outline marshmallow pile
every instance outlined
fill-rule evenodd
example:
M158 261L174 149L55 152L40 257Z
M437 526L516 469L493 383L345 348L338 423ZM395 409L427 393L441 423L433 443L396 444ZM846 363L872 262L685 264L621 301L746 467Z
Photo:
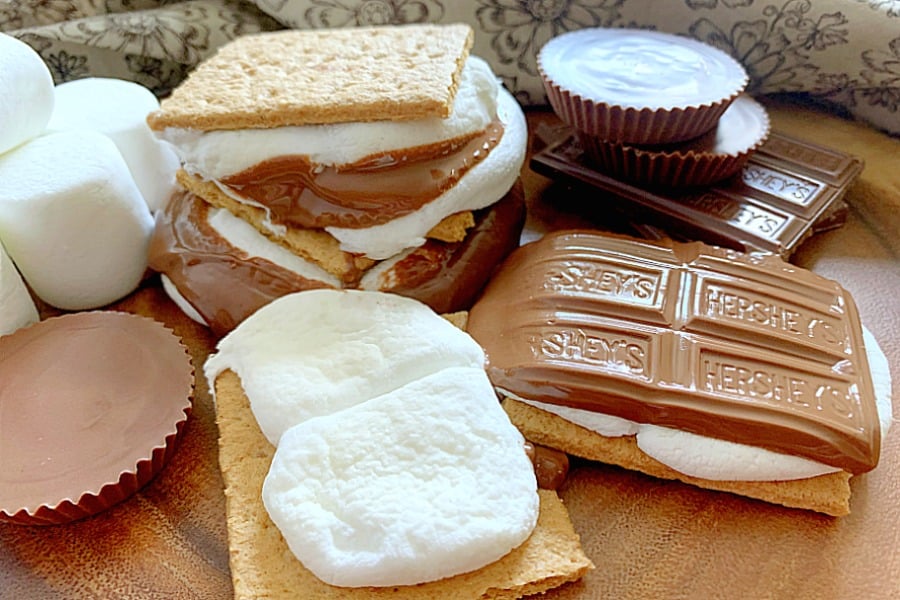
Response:
M392 294L360 291L315 290L286 295L261 308L220 341L216 353L206 362L205 373L213 390L216 376L228 368L238 374L259 427L277 448L261 494L267 512L302 565L328 584L347 587L411 585L476 570L497 560L527 539L536 524L539 503L534 469L524 450L524 440L503 411L484 370L484 352L473 339L418 301Z
M39 318L28 289L45 303L64 310L80 310L101 307L124 297L138 286L147 268L147 248L153 225L153 211L162 207L174 188L174 177L178 162L173 152L152 135L144 120L159 104L152 92L134 83L120 80L93 78L55 85L47 66L31 47L11 36L0 34L0 139L0 240L3 250L0 275L0 334L8 333Z

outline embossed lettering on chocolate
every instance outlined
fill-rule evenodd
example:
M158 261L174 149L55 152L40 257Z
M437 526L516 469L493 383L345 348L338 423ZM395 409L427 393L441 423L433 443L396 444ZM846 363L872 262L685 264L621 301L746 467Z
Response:
M650 423L809 458L856 474L870 470L879 462L880 428L858 312L851 295L838 284L766 253L745 254L698 243L656 243L586 231L561 231L515 250L471 310L467 330L487 350L489 378L500 391L524 398L610 414L641 423Z

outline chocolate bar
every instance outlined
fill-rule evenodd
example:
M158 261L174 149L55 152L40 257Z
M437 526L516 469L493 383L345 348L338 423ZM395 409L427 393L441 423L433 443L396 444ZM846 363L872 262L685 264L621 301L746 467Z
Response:
M514 397L569 406L805 457L854 473L869 471L879 462L880 426L859 317L852 297L837 283L790 264L767 252L747 254L697 243L658 243L582 230L554 232L513 252L470 312L467 330L486 349L489 376L497 389Z
M736 176L710 186L680 190L642 187L618 180L595 167L586 156L574 135L569 135L533 155L530 166L536 172L580 186L582 193L569 198L570 208L591 218L606 219L611 211L620 214L612 220L626 220L638 234L686 241L698 240L742 251L764 250L788 259L802 242L815 233L842 225L846 218L847 208L843 200L846 190L863 168L862 160L853 156L778 133L774 131Z

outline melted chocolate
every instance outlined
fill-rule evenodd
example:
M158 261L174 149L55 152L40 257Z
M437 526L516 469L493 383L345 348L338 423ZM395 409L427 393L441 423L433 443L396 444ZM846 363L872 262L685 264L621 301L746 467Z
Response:
M160 211L150 245L149 262L151 268L167 275L185 299L195 308L218 335L228 332L258 308L285 294L330 286L323 282L304 278L265 259L250 256L226 241L207 222L208 205L195 195L183 191L173 197L165 211ZM475 213L476 223L462 242L446 243L430 240L393 266L392 283L381 287L380 291L391 292L415 298L429 305L437 312L453 312L469 308L495 267L518 245L525 218L524 195L520 181L503 198L490 207ZM355 282L347 282L345 288L357 287Z
M208 205L198 197L187 192L178 192L173 196L165 210L158 213L149 249L149 266L169 278L183 296L207 322L215 333L220 335L229 331L260 307L283 295L302 290L329 287L325 282L308 279L262 258L250 256L242 250L234 247L212 228L207 221Z
M370 157L352 164L335 167L314 164L304 155L284 156L268 160L236 174L223 178L220 182L238 194L261 204L268 209L273 222L282 225L306 228L340 227L345 228L365 228L380 224L415 211L450 189L465 173L486 156L499 142L503 133L503 125L495 120L486 130L476 135L444 142L431 146L403 150L400 156L390 152Z
M876 466L880 450L880 428L858 312L850 295L837 284L768 254L749 255L699 244L657 244L585 231L565 231L551 234L512 253L470 312L467 330L486 349L490 379L500 389L525 398L584 409L802 456L858 474Z
M429 240L392 267L394 284L380 289L418 299L441 314L469 308L486 283L493 269L503 261L510 252L518 246L526 215L522 183L518 181L506 196L488 210L481 211L476 214L476 223L462 242L450 243Z

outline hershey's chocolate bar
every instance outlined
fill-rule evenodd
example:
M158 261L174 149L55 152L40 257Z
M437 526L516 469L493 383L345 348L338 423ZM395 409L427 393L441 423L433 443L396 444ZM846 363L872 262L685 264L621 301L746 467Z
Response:
M585 230L556 231L517 249L498 271L469 315L467 331L486 348L488 373L497 388L519 397L605 413L641 423L651 423L810 458L857 474L871 469L879 462L880 428L860 321L853 298L838 284L767 253L746 254L698 243L648 242Z
M767 141L750 159L741 172L729 179L707 187L679 190L645 188L617 180L593 166L583 152L574 135L567 136L536 153L529 164L535 172L581 186L582 193L567 198L567 207L591 217L606 218L612 211L620 223L623 219L633 232L650 238L669 237L676 240L698 240L743 251L764 250L788 258L809 235L842 225L846 218L847 207L843 200L846 190L863 168L863 160L841 152L774 132Z

